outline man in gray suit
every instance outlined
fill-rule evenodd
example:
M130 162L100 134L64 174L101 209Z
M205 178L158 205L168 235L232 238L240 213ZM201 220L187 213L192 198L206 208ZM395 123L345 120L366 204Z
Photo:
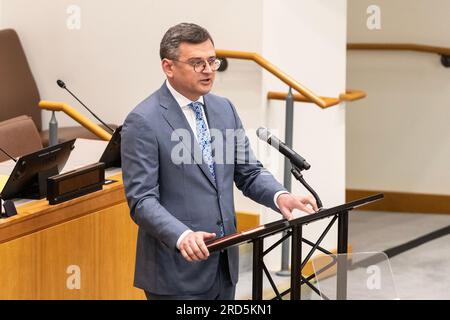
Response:
M293 196L255 159L235 108L229 100L209 93L221 62L216 57L213 40L205 29L195 24L182 23L169 29L161 41L160 53L163 70L167 77L162 87L141 103L128 116L122 129L122 166L125 189L132 219L139 225L134 286L144 289L148 299L234 299L236 283L238 279L238 247L210 254L204 241L236 232L236 221L233 194L233 183L248 197L283 214L286 219L292 219L292 212L294 208L311 213L318 209L312 196Z

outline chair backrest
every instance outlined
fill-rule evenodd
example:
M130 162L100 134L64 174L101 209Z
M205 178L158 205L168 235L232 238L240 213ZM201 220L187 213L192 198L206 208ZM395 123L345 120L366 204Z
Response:
M22 116L0 122L0 147L13 157L17 157L37 151L43 148L40 135L32 119L28 116ZM0 151L0 162L8 160L10 159Z
M2 121L26 114L32 118L38 130L41 131L41 111L38 107L40 98L37 86L18 36L13 29L0 30L0 121Z

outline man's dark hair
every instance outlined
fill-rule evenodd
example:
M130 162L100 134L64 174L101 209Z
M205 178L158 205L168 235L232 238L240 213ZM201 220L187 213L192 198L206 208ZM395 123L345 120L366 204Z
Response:
M214 44L214 42L211 36L207 30L202 27L192 23L181 23L170 28L165 34L161 42L160 47L160 54L161 60L165 58L170 59L177 59L179 55L179 51L178 51L180 44L184 42L193 44L197 44L202 43L209 40Z

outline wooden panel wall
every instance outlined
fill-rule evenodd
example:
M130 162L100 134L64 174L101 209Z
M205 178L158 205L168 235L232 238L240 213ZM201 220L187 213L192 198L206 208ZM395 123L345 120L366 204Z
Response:
M133 287L133 281L137 227L130 218L126 202L114 206L50 228L4 243L0 245L0 258L2 269L0 276L0 299L145 299L142 291ZM74 271L69 269L70 265L79 268L80 289L69 289L67 285L68 279L74 279Z

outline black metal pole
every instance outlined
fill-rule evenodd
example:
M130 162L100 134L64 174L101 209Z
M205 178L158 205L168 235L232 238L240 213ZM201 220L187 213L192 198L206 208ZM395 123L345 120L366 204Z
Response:
M253 283L252 290L252 300L262 300L263 296L263 260L262 262L263 256L263 249L264 243L263 238L258 238L253 241L253 274L252 285Z
M348 211L344 211L339 214L338 223L338 249L337 272L337 300L347 300L347 267L348 259L347 261L348 245Z
M297 225L292 227L291 244L292 244L291 257L291 291L290 300L301 300L301 282L302 248L302 225Z

